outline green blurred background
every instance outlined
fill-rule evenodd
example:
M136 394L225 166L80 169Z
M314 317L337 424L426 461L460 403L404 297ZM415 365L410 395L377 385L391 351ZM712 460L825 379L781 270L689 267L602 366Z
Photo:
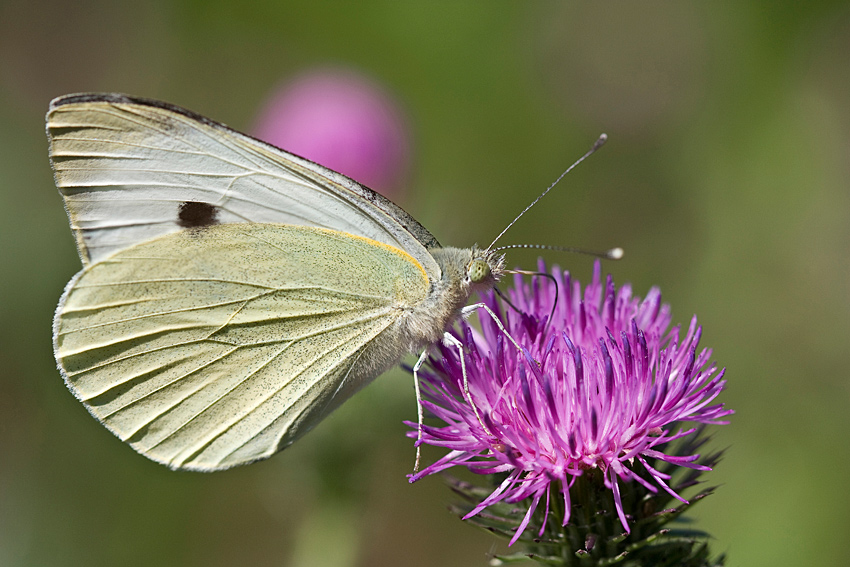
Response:
M270 91L295 73L330 64L354 68L381 82L406 108L411 128L413 165L402 204L444 243L463 246L488 241L604 131L610 142L510 231L504 241L626 248L626 259L606 265L619 283L631 281L639 294L659 284L679 323L696 313L730 383L722 400L737 412L730 425L716 428L716 446L730 449L708 481L722 487L693 510L696 526L713 533L715 552L728 552L730 566L849 564L850 381L847 376L848 310L848 167L850 163L850 7L847 2L513 2L498 0L469 2L109 1L0 0L0 415L0 565L485 566L488 554L506 547L447 513L452 495L437 477L407 485L414 454L401 420L416 418L411 379L398 369L378 380L292 448L263 463L215 474L176 473L142 458L96 423L65 388L54 366L50 334L54 304L79 263L48 162L43 116L51 97L75 91L119 91L177 103L240 129L247 129ZM591 259L547 253L547 257L587 279ZM511 253L510 264L534 266L535 253Z

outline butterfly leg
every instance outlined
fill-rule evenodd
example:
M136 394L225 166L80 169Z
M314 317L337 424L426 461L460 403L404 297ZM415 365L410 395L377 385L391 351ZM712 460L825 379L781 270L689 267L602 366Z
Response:
M454 346L458 348L463 380L463 387L465 398L470 405L479 423L487 435L493 436L483 421L478 409L471 396L469 386L467 373L466 369L464 352L462 342L447 331L444 335L443 342L448 346Z
M464 351L462 342L446 331L443 338L443 343L448 346L453 346L458 348L463 379L463 395L471 407L484 432L491 436L493 436L483 421L477 407L472 399L469 387L468 376L466 370ZM428 356L428 348L420 356L413 368L414 383L416 395L418 415L418 433L416 445L416 455L414 473L418 471L420 460L420 448L422 437L422 430L424 418L418 373ZM463 307L460 315L465 318L478 309L482 309L486 311L500 330L520 352L524 352L522 348L507 331L502 323L493 311L485 303L478 303Z
M422 353L413 367L413 374L418 417L418 432L416 444L416 450L415 463L413 473L418 472L421 452L422 432L424 418L418 372L421 367L427 358L428 352L427 347Z
M477 304L468 305L461 309L461 316L465 318L469 316L473 312L479 309L485 310L499 329L521 353L524 352L523 348L519 345L513 337L509 334L500 320L492 310L484 303L475 303Z

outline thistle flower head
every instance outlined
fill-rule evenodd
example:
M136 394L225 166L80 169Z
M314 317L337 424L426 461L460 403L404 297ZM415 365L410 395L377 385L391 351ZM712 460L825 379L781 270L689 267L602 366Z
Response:
M458 336L464 343L469 396L465 394L459 350L443 345L421 372L424 408L443 423L423 426L422 442L450 450L444 457L409 478L411 482L458 465L478 474L502 473L503 482L463 517L467 519L500 502L515 503L528 500L528 509L514 533L511 544L523 533L542 500L545 510L541 533L550 509L550 488L555 487L563 499L563 526L570 521L571 488L579 477L595 470L604 480L604 486L612 492L619 521L627 532L631 529L621 498L620 482L638 482L652 494L662 489L683 502L687 502L667 484L671 476L652 464L660 461L701 471L709 468L696 462L700 455L665 453L670 442L692 434L696 428L681 429L679 423L726 423L720 419L733 412L712 402L724 387L723 372L710 362L711 350L697 348L702 332L694 316L684 334L679 326L670 329L670 310L654 287L643 300L633 295L629 284L616 288L610 276L602 283L600 263L596 262L592 282L584 289L565 272L553 269L551 278L536 277L527 284L518 275L509 297L516 309L504 308L492 292L483 301L498 315L507 333L522 347L520 351L487 315L481 316L481 333L462 322ZM418 424L410 423L409 437L417 438Z

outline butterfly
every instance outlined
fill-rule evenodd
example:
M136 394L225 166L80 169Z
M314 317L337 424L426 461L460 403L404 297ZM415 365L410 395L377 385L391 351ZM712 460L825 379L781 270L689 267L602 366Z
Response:
M432 344L452 338L446 329L476 306L467 305L471 294L491 289L505 273L503 257L490 249L442 247L430 232L394 203L347 177L174 105L117 94L72 94L52 100L47 117L50 159L84 268L66 285L54 318L54 350L58 367L69 389L102 424L144 456L175 469L214 471L265 459L298 439L349 397L408 354L422 351Z

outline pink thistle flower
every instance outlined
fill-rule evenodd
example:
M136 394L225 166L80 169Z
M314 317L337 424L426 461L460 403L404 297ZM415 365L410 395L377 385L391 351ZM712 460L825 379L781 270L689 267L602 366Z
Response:
M700 455L665 454L665 445L694 433L698 428L676 429L681 422L724 424L720 419L732 413L721 404L709 405L725 387L724 370L718 372L709 349L697 350L702 332L694 316L682 339L680 326L668 330L671 319L669 306L661 303L660 291L653 287L643 300L633 295L629 284L616 288L610 274L603 285L598 261L591 282L582 295L580 283L558 269L552 271L553 281L538 276L530 285L517 276L509 298L519 312L507 307L500 317L507 331L524 350L520 354L488 316L481 316L481 333L462 322L460 335L466 348L470 400L465 397L458 349L443 346L422 374L423 406L445 425L423 427L423 443L450 449L448 454L409 478L411 482L458 465L478 474L503 473L504 481L462 518L467 519L500 502L530 501L527 512L509 542L513 544L527 527L542 498L546 504L540 535L548 522L550 486L560 491L564 502L563 526L570 521L570 489L579 477L596 468L602 475L605 487L611 491L622 528L630 532L619 483L635 481L652 494L660 489L687 504L666 482L672 477L652 466L656 460L701 471L711 469L696 462ZM498 314L503 309L492 292L483 299ZM409 436L416 439L418 424L409 422ZM476 416L470 401L476 406L481 419Z
M342 69L327 69L305 73L273 92L259 113L253 133L260 139L346 175L386 195L398 194L404 183L409 163L409 138L406 120L397 102L378 84L354 71Z

